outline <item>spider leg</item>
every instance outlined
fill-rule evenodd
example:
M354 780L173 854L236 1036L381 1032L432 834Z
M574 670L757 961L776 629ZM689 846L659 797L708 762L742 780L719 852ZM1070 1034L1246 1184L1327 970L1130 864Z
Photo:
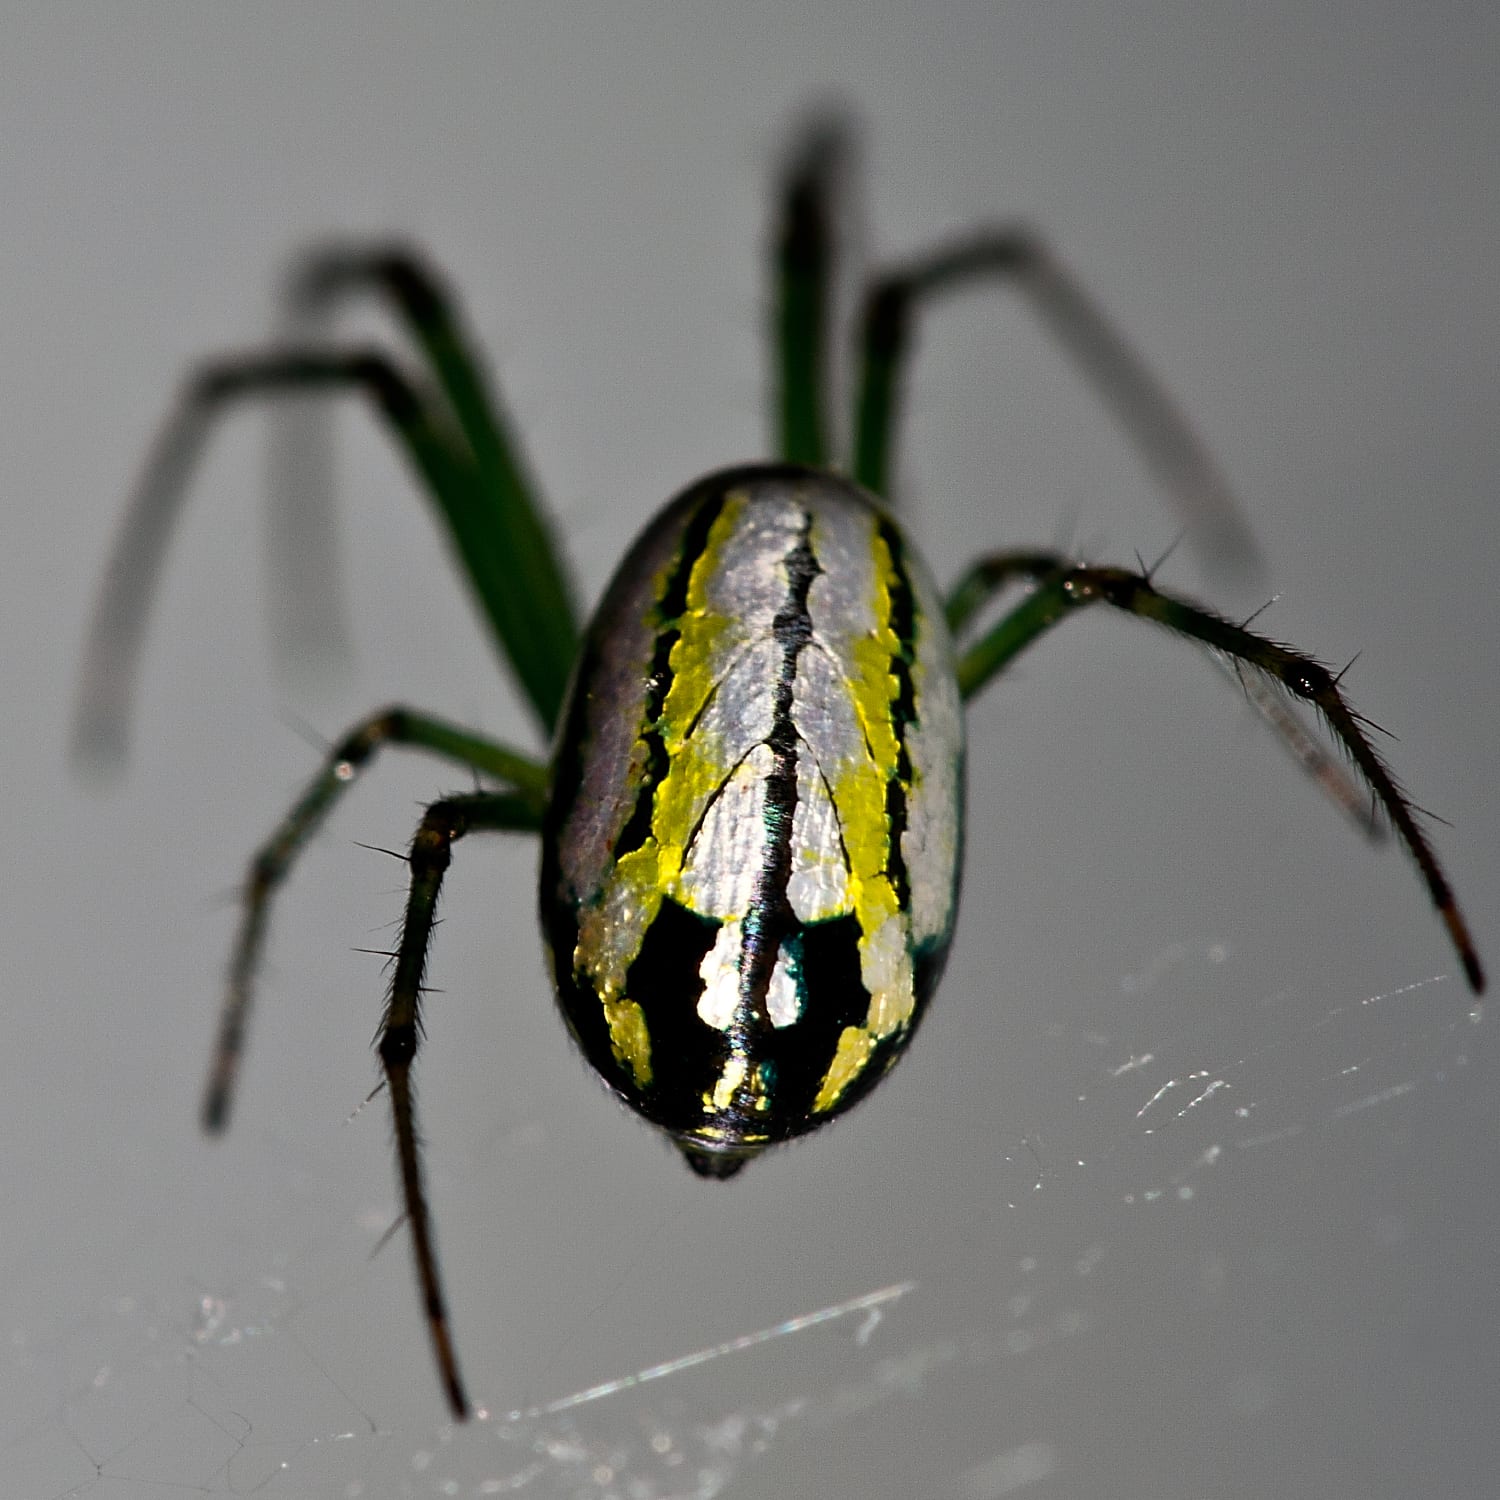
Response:
M1240 687L1251 707L1259 714L1306 774L1332 803L1373 843L1383 842L1388 830L1365 791L1304 723L1277 685L1258 672L1248 671L1240 661L1217 651L1209 652L1214 663Z
M1168 492L1186 524L1199 533L1208 556L1231 567L1254 566L1258 550L1221 473L1172 396L1045 242L1027 228L984 229L876 278L866 290L858 335L859 361L854 418L854 478L879 495L889 494L894 428L901 403L914 313L932 297L984 280L1010 281L1024 294L1060 345L1073 357Z
M323 766L252 859L244 883L242 914L230 961L228 981L202 1109L203 1128L217 1132L226 1128L268 922L270 904L294 862L363 768L388 744L421 748L508 784L514 790L505 794L517 820L508 827L538 831L546 804L548 771L527 757L438 718L393 705L356 724L327 754Z
M421 1038L420 998L437 901L454 840L470 832L528 830L534 827L534 805L528 798L509 794L477 793L440 800L428 806L414 839L409 857L412 881L392 985L377 1044L391 1097L405 1210L411 1226L418 1281L438 1371L451 1412L457 1421L466 1419L469 1407L458 1369L432 1236L429 1211L424 1190L410 1074Z
M482 600L549 734L555 726L563 688L577 652L579 628L564 569L507 415L491 390L463 320L457 298L437 271L414 250L401 244L328 245L311 250L294 269L288 289L289 312L294 320L318 319L339 299L368 290L385 300L418 351L472 458L492 549L507 560L507 574L480 587Z
M1210 651L1211 659L1242 688L1248 702L1321 790L1369 839L1382 841L1386 829L1372 811L1366 790L1330 755L1298 717L1277 686L1259 672L1247 671L1238 658L1219 650ZM1059 570L1073 565L1056 553L1031 550L1016 550L987 555L974 563L951 592L944 608L949 626L956 639L968 628L978 610L1009 584L1055 578ZM978 691L983 681L969 691Z
M796 146L782 180L775 248L774 320L776 361L776 412L778 451L785 461L823 468L828 462L828 342L834 251L834 200L847 153L846 129L835 116L814 120Z
M1189 600L1157 590L1147 577L1119 568L1078 566L1061 557L1044 553L1004 554L975 566L956 590L948 612L966 622L977 608L980 585L972 581L987 575L999 582L1029 576L1034 591L961 654L958 666L959 688L966 699L974 695L1029 644L1075 610L1100 603L1155 622L1257 672L1294 699L1314 706L1345 751L1416 865L1460 959L1467 980L1476 994L1485 987L1484 971L1459 906L1411 803L1395 780L1366 731L1367 722L1350 707L1333 672L1314 659L1254 633Z
M945 603L945 616L950 631L956 640L963 634L981 608L1012 583L1044 582L1073 565L1066 557L1055 552L1035 549L1014 549L985 555L973 562L950 592ZM969 691L976 691L988 680L987 676Z
M267 612L272 651L280 678L317 693L346 672L355 653L340 561L339 515L335 501L337 466L333 406L324 399L295 400L267 402L263 539L270 593ZM287 313L271 337L270 348L336 349L331 318Z
M124 758L128 716L148 608L167 545L208 432L224 406L254 395L315 390L353 391L365 396L388 427L436 508L500 645L541 719L550 723L561 688L543 675L552 670L553 652L546 645L547 632L514 613L527 596L525 575L512 572L511 561L497 542L471 458L427 397L390 361L372 350L334 351L290 349L209 361L192 375L151 450L117 538L91 624L73 736L74 758L108 770ZM503 600L503 616L491 607Z

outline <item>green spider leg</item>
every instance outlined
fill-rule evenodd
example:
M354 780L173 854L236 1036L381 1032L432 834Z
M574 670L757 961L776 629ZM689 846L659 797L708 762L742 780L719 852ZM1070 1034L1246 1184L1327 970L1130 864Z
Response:
M454 840L475 831L532 831L535 826L535 802L529 795L475 793L440 800L427 807L410 849L411 887L390 992L377 1044L393 1108L405 1210L411 1227L418 1278L433 1351L448 1404L455 1420L466 1420L470 1407L458 1370L431 1229L430 1214L424 1189L410 1073L422 1036L420 1002L438 898Z
M547 801L549 770L526 756L438 718L393 705L358 723L327 752L324 763L270 837L252 857L243 889L242 914L229 965L228 981L202 1109L204 1129L221 1132L227 1125L272 899L287 877L294 862L362 770L382 748L392 745L420 748L510 786L510 791L499 795L516 820L506 826L521 831L539 832Z
M828 466L830 455L828 400L830 323L835 253L835 201L848 147L846 126L835 116L814 120L798 140L783 178L775 246L775 286L773 302L777 450L783 461L820 468Z
M400 369L376 351L286 350L226 357L206 363L191 374L149 454L113 549L90 627L73 734L74 759L107 770L125 758L129 716L148 614L170 537L185 500L188 485L214 421L225 406L248 397L311 390L353 390L365 396L390 427L405 456L447 520L455 546L461 551L480 523L460 453L431 404Z
M224 407L250 397L310 391L354 391L369 400L414 471L422 493L432 502L504 662L510 667L547 734L554 728L577 640L577 628L554 550L527 489L494 491L447 406L378 350L275 349L212 360L190 375L176 406L155 442L121 528L90 629L73 740L77 760L108 768L124 759L128 718L149 606L170 537L208 433Z
M878 275L865 289L857 324L849 472L857 482L889 502L893 497L893 458L916 316L932 299L976 284L1009 282L1024 295L1132 440L1209 558L1230 570L1248 571L1258 565L1258 548L1221 471L1165 386L1041 237L1024 227L979 230ZM829 331L834 297L836 205L850 150L848 125L835 117L816 120L802 135L783 178L775 251L774 329L777 450L785 461L823 467L832 462Z
M1011 283L1026 297L1058 343L1073 359L1142 455L1208 557L1235 570L1255 567L1259 551L1221 472L1185 415L1152 371L1041 237L1022 227L979 231L877 277L865 292L858 333L859 356L854 409L853 478L879 495L890 494L895 428L901 406L914 314L934 298L978 282Z
M378 350L283 346L211 361L194 373L153 448L114 551L91 629L74 740L75 754L105 766L121 758L149 602L189 480L211 426L226 406L255 395L323 391L356 393L370 402L434 507L499 649L545 728L551 730L559 713L578 633L561 568L523 472L463 339L453 306L437 284L411 257L384 249L367 253L333 252L309 260L298 293L310 308L365 285L389 296L423 360L415 377ZM413 889L379 1045L396 1124L402 1186L422 1294L444 1386L456 1417L467 1411L451 1346L422 1185L409 1074L417 1039L420 980L448 843L470 829L538 832L548 798L549 767L456 725L401 707L366 718L345 735L251 863L203 1110L205 1127L220 1130L227 1121L272 899L293 863L361 768L387 743L421 748L503 783L502 788L444 800L427 811L412 848Z
M457 299L438 272L410 247L386 243L369 245L331 245L315 249L298 262L290 281L287 298L293 325L320 326L336 303L367 292L385 303L418 353L472 465L473 490L482 507L482 526L464 540L463 556L477 555L481 541L495 568L482 578L470 576L503 657L515 673L548 736L554 731L568 677L577 653L580 630L564 568L509 419L486 378L482 362L464 325Z
M981 605L1009 582L1030 581L1032 593L959 654L957 674L962 697L971 699L1028 645L1075 611L1099 602L1159 624L1257 672L1296 701L1313 705L1345 752L1415 864L1457 952L1468 983L1477 994L1485 989L1485 973L1453 892L1418 821L1418 812L1396 781L1365 730L1369 722L1351 708L1334 674L1315 659L1254 633L1189 600L1157 590L1148 576L1119 568L1081 566L1058 554L1030 551L998 554L975 563L950 595L946 613L956 633L967 629Z

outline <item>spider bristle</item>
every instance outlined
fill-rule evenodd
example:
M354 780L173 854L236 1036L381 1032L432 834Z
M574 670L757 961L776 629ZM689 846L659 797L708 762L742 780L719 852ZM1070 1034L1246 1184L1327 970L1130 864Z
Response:
M356 840L352 842L358 847L369 851L387 855L403 863L408 862L408 855L390 849L383 846L373 845Z
M332 750L334 742L330 740L308 720L290 709L283 708L279 716L282 720L296 735L317 752L320 758L326 758Z
M1455 827L1449 820L1418 804L1408 801L1408 805L1413 814L1450 829Z
M1152 581L1157 573L1176 551L1187 533L1187 529L1183 527L1178 532L1145 574L1148 583Z
M1279 600L1282 595L1276 594L1271 596L1260 606L1249 615L1239 622L1239 629L1247 629L1250 624Z
M369 1258L372 1262L385 1248L408 1219L408 1214L403 1210L379 1237L369 1253Z
M1357 722L1367 729L1395 743L1399 743L1399 737L1383 725L1364 714L1351 709L1350 714Z

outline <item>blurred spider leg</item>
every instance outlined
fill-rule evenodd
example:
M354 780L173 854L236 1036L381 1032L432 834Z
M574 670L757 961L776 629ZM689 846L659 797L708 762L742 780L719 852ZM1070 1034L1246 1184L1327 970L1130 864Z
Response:
M74 758L96 769L112 770L125 758L129 714L148 612L168 543L209 430L224 407L243 398L290 391L355 389L371 400L436 502L460 546L474 528L472 468L431 414L427 402L396 367L377 353L275 350L214 360L192 374L150 452L115 542L89 632L72 739Z
M344 675L354 657L353 636L340 564L341 544L336 492L335 405L321 399L268 402L266 414L266 499L263 534L269 587L268 616L271 645L278 671L312 695ZM284 297L280 318L268 341L269 348L336 349L332 317L318 311L291 308Z
M539 501L539 489L528 470L508 416L491 389L464 321L458 298L439 273L416 250L400 244L332 245L311 250L294 269L287 294L292 318L318 319L337 299L367 290L385 299L414 344L472 456L491 551L509 562L482 600L547 731L555 727L562 689L576 656L579 628L564 567Z
M270 903L296 860L336 804L376 753L388 744L420 748L510 785L515 805L530 808L529 830L538 831L546 804L548 770L529 758L435 717L394 705L358 723L328 752L323 766L251 861L243 889L241 919L231 957L225 997L202 1108L203 1128L215 1132L226 1128L266 933Z
M1216 650L1208 653L1215 664L1241 688L1248 702L1327 798L1372 842L1383 842L1387 831L1376 811L1367 792L1331 754L1302 721L1279 688L1259 672L1248 672L1238 660Z
M409 858L413 878L392 983L377 1045L391 1097L405 1210L411 1228L418 1281L437 1368L448 1404L456 1421L468 1418L469 1406L458 1369L432 1236L429 1210L424 1190L410 1073L421 1039L420 1001L437 900L455 840L473 831L531 831L535 826L534 806L529 799L512 795L479 793L445 799L428 806L414 839Z
M1024 648L1073 611L1099 602L1159 624L1248 666L1298 700L1313 704L1348 755L1415 863L1455 947L1468 982L1477 994L1485 988L1484 970L1452 890L1417 819L1417 811L1397 783L1363 727L1369 723L1350 708L1333 673L1312 658L1256 634L1191 601L1159 591L1145 578L1126 569L1074 566L1066 558L1031 554L1028 561L1036 582L1032 593L961 654L956 675L964 698L972 697ZM1011 577L1028 569L1014 556L996 560L995 573Z
M832 116L812 121L793 152L783 177L775 244L774 334L777 448L784 461L823 468L829 461L828 387L830 379L828 338L833 292L837 190L845 170L848 151L846 128Z
M875 279L867 289L861 315L855 415L854 478L880 495L890 493L894 427L902 404L914 313L933 297L984 279L1011 282L1021 291L1127 432L1210 560L1238 570L1257 565L1257 547L1224 478L1199 436L1157 377L1041 237L1025 227L983 229Z

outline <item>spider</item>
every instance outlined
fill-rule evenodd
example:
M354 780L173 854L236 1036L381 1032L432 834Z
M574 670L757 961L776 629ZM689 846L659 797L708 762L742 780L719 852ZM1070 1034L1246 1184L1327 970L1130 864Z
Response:
M981 556L945 596L935 586L890 508L893 444L915 315L933 299L981 282L1016 286L1082 368L1184 513L1223 555L1252 549L1216 469L1168 396L1042 239L1024 229L982 229L874 276L857 310L850 448L832 449L829 349L842 132L826 122L801 134L782 171L774 249L773 336L777 459L704 476L647 524L582 632L534 484L449 289L421 255L400 245L326 246L302 261L291 292L304 313L359 295L383 301L408 342L398 357L378 348L296 343L210 360L193 373L150 458L121 532L94 618L83 681L76 745L93 756L119 757L150 593L193 462L214 419L239 401L281 391L355 393L371 405L431 502L505 665L552 745L551 759L516 750L422 711L390 706L351 728L251 862L202 1112L208 1131L226 1127L273 895L336 801L384 746L414 746L477 774L485 787L428 805L409 849L410 890L376 1046L394 1117L401 1189L437 1374L454 1418L468 1415L430 1224L411 1088L433 918L454 841L477 831L541 835L540 911L562 1016L586 1057L616 1095L668 1135L699 1175L726 1179L768 1146L812 1130L862 1099L902 1054L933 995L952 936L962 846L963 705L1054 624L1098 604L1158 623L1226 662L1305 766L1339 798L1391 829L1413 859L1476 993L1486 982L1475 947L1422 826L1331 672L1317 661L1155 585L1150 570L1084 565L1055 550L1008 550ZM1352 783L1291 711L1312 704L1353 765ZM987 627L980 610L1015 588L1022 596Z

